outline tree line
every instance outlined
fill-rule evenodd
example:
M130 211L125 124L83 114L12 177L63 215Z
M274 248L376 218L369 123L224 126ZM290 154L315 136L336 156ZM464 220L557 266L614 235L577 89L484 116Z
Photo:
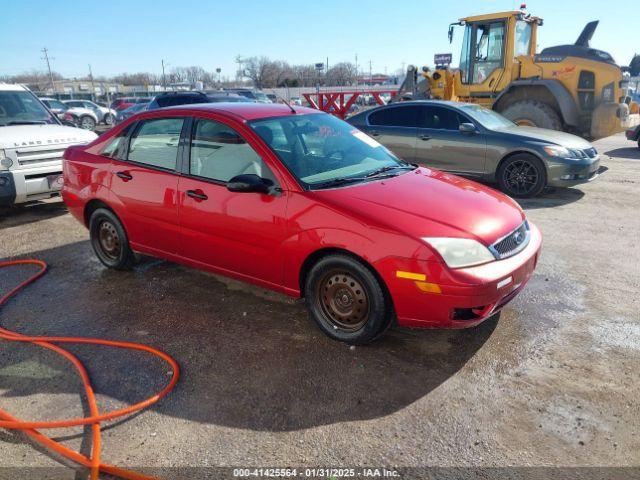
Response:
M293 64L280 60L273 60L264 56L237 58L238 70L231 75L222 76L220 72L207 70L200 66L176 67L167 70L165 74L145 72L123 73L109 77L103 76L93 76L94 83L111 82L126 85L167 85L179 83L187 83L194 84L200 81L207 87L225 86L249 83L258 88L297 87L312 87L317 85L340 86L354 85L357 80L356 65L350 62L342 62L334 64L328 69L317 70L315 64ZM0 77L1 82L28 84L32 89L43 90L50 86L50 78L48 72L34 70L17 75ZM63 80L63 75L53 71L52 75L54 80ZM72 79L90 82L91 78L86 76Z

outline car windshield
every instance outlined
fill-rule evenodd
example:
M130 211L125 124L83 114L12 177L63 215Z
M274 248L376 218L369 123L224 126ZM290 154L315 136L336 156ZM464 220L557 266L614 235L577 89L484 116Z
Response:
M262 92L254 92L255 99L256 98L260 100L265 101L269 100L269 99L266 94L265 94Z
M399 159L385 147L361 131L331 115L323 114L307 114L256 120L250 123L255 132L264 140L305 188L324 188L374 180L383 175L396 175L415 168Z
M59 124L57 120L30 92L24 91L0 91L0 126L27 124Z
M497 129L515 126L513 122L496 112L485 107L477 105L463 105L459 107L463 112L467 114L486 128L491 129Z

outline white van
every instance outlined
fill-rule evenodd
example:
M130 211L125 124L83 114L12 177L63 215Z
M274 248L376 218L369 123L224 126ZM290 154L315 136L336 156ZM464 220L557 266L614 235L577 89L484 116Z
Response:
M29 89L20 85L0 83L0 208L58 195L62 184L62 154L68 146L88 143L98 137L94 132L63 125L55 115L51 113Z

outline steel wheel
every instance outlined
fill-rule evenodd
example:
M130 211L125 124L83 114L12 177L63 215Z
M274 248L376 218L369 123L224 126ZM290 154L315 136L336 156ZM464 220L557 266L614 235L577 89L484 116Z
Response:
M329 323L336 329L350 332L354 332L362 328L368 321L370 310L369 301L365 290L359 281L347 271L334 270L327 273L318 284L317 296L322 312Z
M95 127L95 122L92 118L88 116L85 116L80 119L80 128L88 130L93 130Z
M119 258L121 250L121 241L116 228L110 221L105 220L100 223L98 237L100 247L105 256L112 260L116 260Z
M510 191L518 195L526 195L532 192L535 188L539 179L539 172L535 165L527 160L522 159L513 162L507 165L503 172L503 181Z

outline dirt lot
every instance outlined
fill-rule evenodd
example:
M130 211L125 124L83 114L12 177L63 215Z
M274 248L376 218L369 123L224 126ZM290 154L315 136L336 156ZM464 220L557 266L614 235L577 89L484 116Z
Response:
M597 180L580 188L561 190L522 203L530 219L542 229L545 244L537 272L523 293L497 317L466 331L393 331L375 346L352 348L329 340L312 325L301 304L271 293L158 260L145 260L131 274L104 270L92 253L86 230L57 202L21 209L0 221L0 258L28 256L44 259L52 266L47 276L7 305L0 318L6 328L32 334L94 336L151 343L176 357L184 371L177 389L157 406L104 430L104 459L120 466L152 469L169 477L223 478L213 467L387 466L405 468L403 478L424 478L428 473L410 467L539 467L640 466L640 213L640 151L619 135L596 143L609 170ZM65 362L37 347L0 343L0 406L21 418L48 419L82 415L83 409L79 383ZM145 356L110 350L72 347L90 368L103 410L142 399L166 380L165 368ZM35 450L21 435L0 430L0 471L16 479L18 468L60 466L54 459ZM76 428L54 433L68 445L88 452L88 436ZM17 273L0 271L0 290L4 291L19 278ZM26 478L43 478L48 470L30 470ZM61 469L55 478L75 478L72 469ZM619 473L624 478L640 476L640 469ZM193 470L156 470L171 467L199 467ZM499 475L490 469L475 478ZM452 473L441 469L442 478Z

